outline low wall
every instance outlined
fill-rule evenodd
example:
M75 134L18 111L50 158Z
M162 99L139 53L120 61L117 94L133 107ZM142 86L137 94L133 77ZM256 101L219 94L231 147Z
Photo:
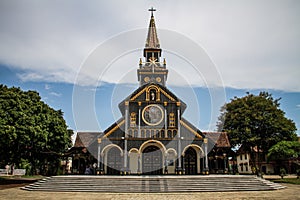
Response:
M26 174L26 169L14 169L13 172L12 176L13 175L21 175L21 176ZM11 170L9 169L10 170L4 169L0 169L0 175L11 175Z

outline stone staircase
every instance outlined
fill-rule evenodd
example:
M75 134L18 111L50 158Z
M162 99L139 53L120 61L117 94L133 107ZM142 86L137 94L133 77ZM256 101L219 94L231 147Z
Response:
M120 193L144 193L153 192L157 193L162 192L190 192L235 191L249 191L272 190L285 188L280 185L255 176L237 175L212 175L204 176L198 175L200 176L58 176L48 177L32 184L26 186L20 189L31 191L44 191L67 192L97 192Z

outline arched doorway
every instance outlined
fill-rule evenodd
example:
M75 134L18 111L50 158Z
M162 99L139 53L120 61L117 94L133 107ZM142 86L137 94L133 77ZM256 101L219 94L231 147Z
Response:
M122 160L121 153L119 149L115 147L114 147L110 149L107 154L107 174L112 175L119 175L122 167Z
M137 174L139 170L139 158L138 149L132 148L129 152L129 167L131 174Z
M171 148L169 150L168 148L166 155L166 160L165 158L166 163L165 163L167 166L167 173L170 174L175 174L176 162L175 164L177 157L177 153L175 149Z
M191 147L189 147L186 151L185 153L184 160L185 174L189 175L193 174L197 174L197 155L196 150L195 150Z
M142 170L143 174L154 175L158 175L163 174L163 159L161 150L156 146L149 146L145 148L142 155Z

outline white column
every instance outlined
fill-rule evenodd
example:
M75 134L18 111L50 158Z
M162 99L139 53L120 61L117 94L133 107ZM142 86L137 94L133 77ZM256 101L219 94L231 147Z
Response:
M140 82L139 83L141 87L142 84L142 79L141 75L139 75Z
M167 122L167 112L166 105L167 107L167 102L165 102L164 114L165 118L164 122L165 124L165 132L164 130L165 134L165 138L167 138L168 137L167 132L168 125Z
M208 155L207 157L208 151L207 153L208 149L207 151L208 139L206 138L204 138L204 144L205 158L205 170L204 170L208 175L209 170L208 163Z
M181 130L180 125L181 127L180 122L180 102L178 102L177 105L178 106L177 109L177 124L178 130L177 134L178 142L178 156L179 154L178 159L178 168L180 171L182 167L181 162Z
M141 109L139 106L138 116L139 120L138 118L138 138L141 138Z
M139 153L138 158L138 171L137 171L139 175L141 172L141 156Z
M128 154L127 149L127 145L128 129L128 125L129 119L128 121L129 114L128 105L129 107L129 103L127 100L125 103L125 127L124 142L124 172L126 175L127 167L127 158Z
M102 139L98 138L98 148L97 163L97 167L99 172L101 169L100 167L101 163L100 161L101 157L101 140Z

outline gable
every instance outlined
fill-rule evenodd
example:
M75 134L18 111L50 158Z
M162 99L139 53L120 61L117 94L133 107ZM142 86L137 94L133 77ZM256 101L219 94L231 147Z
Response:
M227 133L225 132L203 132L204 135L211 140L212 140L216 147L231 147L228 137Z
M182 131L181 135L187 137L195 137L201 139L205 138L204 137L202 133L202 132L189 122L185 119L183 117L180 121L181 127L181 133Z
M125 103L128 102L144 102L151 101L157 103L163 104L164 103L179 103L181 108L181 110L182 114L186 108L186 104L178 98L178 97L165 87L161 85L153 83L149 83L140 87L136 90L119 104L119 108L123 116L124 116L125 112Z
M73 147L89 147L98 137L101 133L99 132L78 132L76 136L75 142Z
M125 132L123 131L125 127L124 128L125 120L123 117L121 118L104 131L104 135L101 138L103 139L108 137L121 138L123 133Z
M154 84L152 84L145 87L137 93L133 95L130 97L130 101L142 100L149 101L151 100L151 91L155 91L155 93L157 96L157 97L156 101L167 100L174 102L178 101L178 98L174 95L171 94L163 89L158 85Z

